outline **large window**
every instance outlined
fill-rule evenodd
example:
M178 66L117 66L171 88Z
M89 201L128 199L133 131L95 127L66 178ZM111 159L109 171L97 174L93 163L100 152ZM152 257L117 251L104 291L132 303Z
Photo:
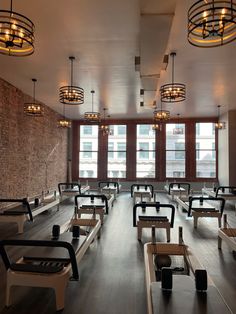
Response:
M155 149L155 133L152 129L152 125L146 124L144 125L137 125L137 138L136 143L137 147L136 158L136 177L139 178L154 178L155 176L155 158L156 154Z
M166 176L167 178L176 177L176 178L181 177L185 177L185 124L166 124ZM178 130L178 132L175 131Z
M107 168L108 174L108 178L125 178L126 176L126 144L127 146L126 139L126 125L111 125L110 128L111 131L109 136L108 137L108 163Z
M98 145L98 126L94 125L81 125L80 128L80 143L79 164L79 174L80 178L96 178L97 176L97 167Z
M216 162L215 139L215 130L214 123L196 123L196 142L195 140L196 148L196 177L201 178L216 178Z

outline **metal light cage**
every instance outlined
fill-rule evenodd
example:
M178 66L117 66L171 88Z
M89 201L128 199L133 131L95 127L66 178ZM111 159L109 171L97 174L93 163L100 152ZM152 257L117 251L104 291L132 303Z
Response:
M71 121L65 118L63 119L58 120L58 127L61 128L65 128L63 129L70 128L71 128Z
M170 119L170 111L161 109L159 110L155 110L153 113L154 122L155 121L166 121Z
M71 56L70 55L69 59L71 62L71 84L67 86L64 86L60 87L59 92L59 99L61 103L68 105L80 105L84 103L84 92L83 88L73 85L73 62L75 59L75 57Z
M13 11L12 8L12 0L10 2L10 10L0 10L0 54L12 56L27 56L33 54L34 50L34 42L35 38L34 37L35 27L33 23L30 19L23 15Z
M185 100L186 98L186 88L185 84L177 83L168 83L170 84L165 84L161 86L160 90L161 100L164 102L180 102Z
M35 96L35 84L37 81L36 79L32 79L33 85L33 102L25 103L24 106L24 113L29 116L43 116L44 112L44 106L42 104L38 103L36 103Z
M84 115L84 120L88 122L95 123L100 122L100 114L99 112L95 112L91 111L93 112L85 112Z
M207 1L201 0L196 2L192 5L188 11L188 39L189 43L197 47L208 48L221 46L229 43L236 39L236 5L235 1L231 0L209 0Z

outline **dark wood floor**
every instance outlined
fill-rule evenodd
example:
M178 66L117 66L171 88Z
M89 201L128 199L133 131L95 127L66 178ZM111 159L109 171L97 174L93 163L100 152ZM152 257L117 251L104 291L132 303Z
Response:
M150 230L144 230L142 242L137 242L137 229L132 227L132 200L129 194L123 192L118 198L108 216L106 216L100 240L94 242L87 252L79 266L80 276L80 282L69 282L66 292L66 303L63 313L98 314L102 313L117 314L146 314L146 296L144 276L143 249L143 243L150 241ZM193 221L186 218L186 214L177 209L176 213L175 226L171 234L171 241L177 240L178 226L184 226L184 240L193 250L207 270L219 290L235 314L236 312L236 260L229 248L223 243L222 251L217 250L217 219L199 219L199 226L197 230L193 230ZM14 287L12 295L14 304L8 309L4 308L5 290L5 270L1 261L0 266L1 279L0 284L0 313L17 313L21 314L30 313L50 314L55 312L55 300L53 290L47 289ZM43 238L51 233L51 226L56 223L62 224L70 218L73 212L73 203L69 201L61 207L59 213L54 210L36 217L35 222L26 224L24 238L33 239ZM0 239L13 237L17 228L7 224L0 224ZM236 227L236 218L234 209L229 206L226 211L229 215L229 223ZM157 241L166 241L166 236L164 230L159 230L157 236ZM169 202L164 194L160 194L160 201ZM12 251L13 256L18 251Z

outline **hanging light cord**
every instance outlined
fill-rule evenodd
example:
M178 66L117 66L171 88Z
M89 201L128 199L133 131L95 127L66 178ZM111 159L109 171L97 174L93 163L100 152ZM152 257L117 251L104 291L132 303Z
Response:
M175 56L173 52L172 54L172 86L174 83L174 56Z
M73 86L73 57L70 57L71 63L71 86Z
M94 90L91 91L92 97L92 111L93 113L93 108L94 94Z
M33 103L35 104L36 103L35 98L35 85L36 79L32 79L33 83Z

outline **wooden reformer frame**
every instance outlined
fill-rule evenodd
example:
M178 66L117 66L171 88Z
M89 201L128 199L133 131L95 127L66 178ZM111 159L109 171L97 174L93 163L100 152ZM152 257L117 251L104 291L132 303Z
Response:
M221 249L222 247L222 240L224 240L227 245L233 250L231 251L236 251L236 240L235 242L236 234L236 228L231 228L228 224L227 220L227 216L225 213L223 217L224 217L223 228L219 229L218 232L218 248Z

